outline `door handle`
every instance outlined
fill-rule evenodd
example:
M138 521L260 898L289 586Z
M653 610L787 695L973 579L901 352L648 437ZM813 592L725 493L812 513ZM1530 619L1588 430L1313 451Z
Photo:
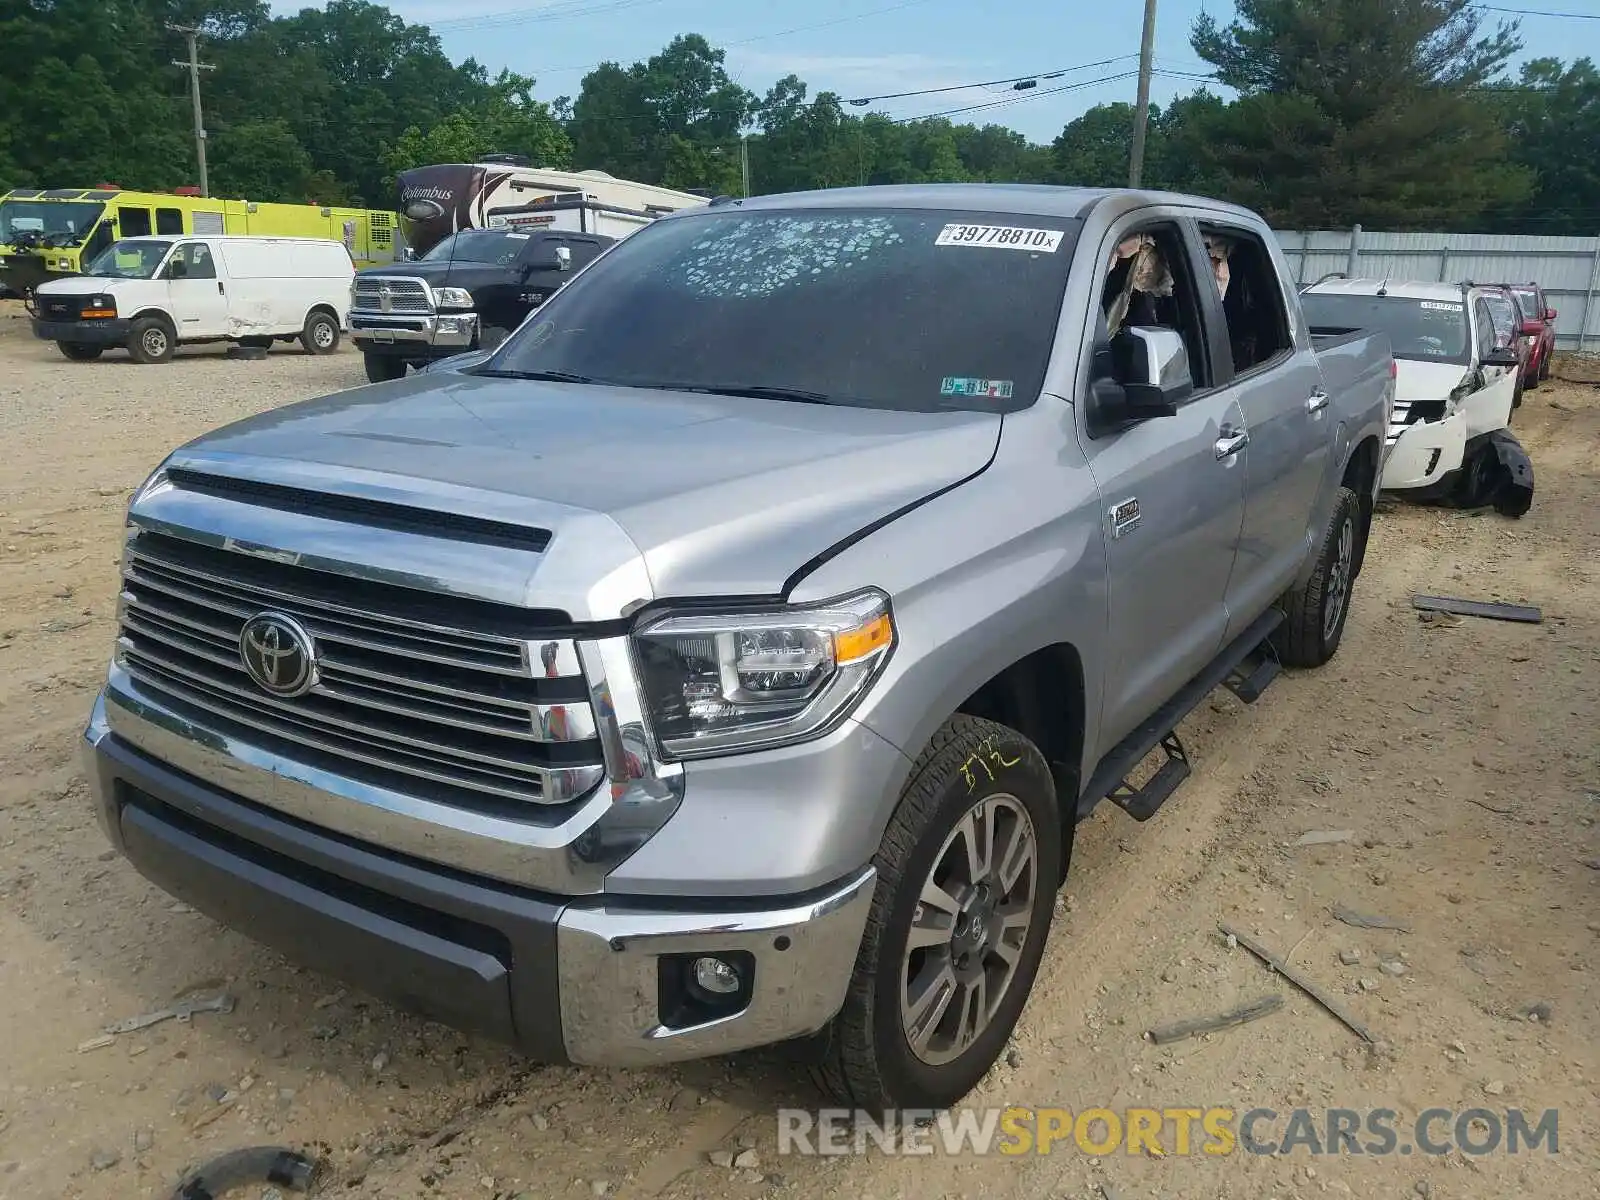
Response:
M1230 427L1224 426L1215 444L1215 452L1217 460L1223 460L1235 454L1248 443L1248 433L1243 430L1235 430Z
M219 294L225 294L225 290L224 285L220 280L217 284L217 289Z
M1306 409L1308 413L1314 414L1323 410L1328 406L1330 398L1326 392L1319 388L1311 393L1306 402Z

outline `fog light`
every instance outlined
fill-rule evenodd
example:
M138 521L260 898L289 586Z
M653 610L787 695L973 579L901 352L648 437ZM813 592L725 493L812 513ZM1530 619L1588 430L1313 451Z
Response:
M706 956L695 959L692 965L692 978L696 987L710 996L732 996L743 986L738 971L730 964L719 958Z

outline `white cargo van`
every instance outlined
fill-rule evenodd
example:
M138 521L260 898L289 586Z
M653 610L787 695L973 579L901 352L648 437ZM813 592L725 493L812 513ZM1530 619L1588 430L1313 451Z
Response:
M138 363L169 361L179 344L227 341L266 347L274 340L299 340L312 355L334 352L348 323L348 305L354 266L346 246L334 240L251 236L169 236L132 238L116 242L87 265L85 274L47 282L36 290L35 336L56 342L64 355L76 361L96 360L107 348L123 346Z

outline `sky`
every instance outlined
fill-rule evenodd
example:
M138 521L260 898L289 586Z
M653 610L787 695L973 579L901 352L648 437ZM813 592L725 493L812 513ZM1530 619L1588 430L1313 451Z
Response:
M954 120L1005 124L1047 144L1073 118L1095 104L1134 100L1143 8L1139 0L1097 0L1068 4L1029 0L976 4L969 0L577 0L386 0L404 20L430 25L453 60L475 57L493 72L502 67L536 77L539 97L577 96L584 73L603 60L631 64L655 54L678 33L699 32L725 51L732 78L761 96L778 78L795 73L816 92L833 90L849 100L945 87L958 90L878 101L856 111L881 111L900 119L949 112ZM1188 45L1190 26L1203 10L1225 21L1233 14L1232 0L1158 0L1152 99L1161 104L1200 85L1192 76L1209 70ZM1531 0L1521 19L1527 55L1600 58L1600 0ZM1005 84L968 88L963 85L1064 71L1021 94ZM1533 8L1592 15L1595 19L1533 15ZM287 12L305 5L278 1L273 8ZM1489 22L1506 15L1488 12Z

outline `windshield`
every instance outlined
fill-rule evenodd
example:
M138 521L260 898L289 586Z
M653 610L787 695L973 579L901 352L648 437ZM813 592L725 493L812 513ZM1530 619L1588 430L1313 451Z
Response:
M1520 318L1525 321L1543 321L1543 311L1539 303L1538 295L1534 290L1516 289L1512 293L1516 300L1520 311Z
M164 241L130 239L116 242L92 260L83 272L89 276L148 279L152 278L169 250L171 243Z
M58 249L81 243L99 218L105 206L99 202L36 200L6 200L0 203L0 244L15 245L18 235L35 235Z
M502 230L474 230L461 231L440 242L424 254L420 261L466 261L501 266L509 266L527 245L530 235Z
M1386 297L1311 293L1301 297L1308 324L1314 329L1339 328L1377 329L1388 335L1395 358L1458 363L1468 362L1469 333L1465 305L1458 301L1439 301L1390 296Z
M605 384L719 392L890 409L1011 411L1032 404L1042 386L1080 221L1055 217L897 209L747 212L728 210L663 220L622 241L552 298L481 370L557 375Z

